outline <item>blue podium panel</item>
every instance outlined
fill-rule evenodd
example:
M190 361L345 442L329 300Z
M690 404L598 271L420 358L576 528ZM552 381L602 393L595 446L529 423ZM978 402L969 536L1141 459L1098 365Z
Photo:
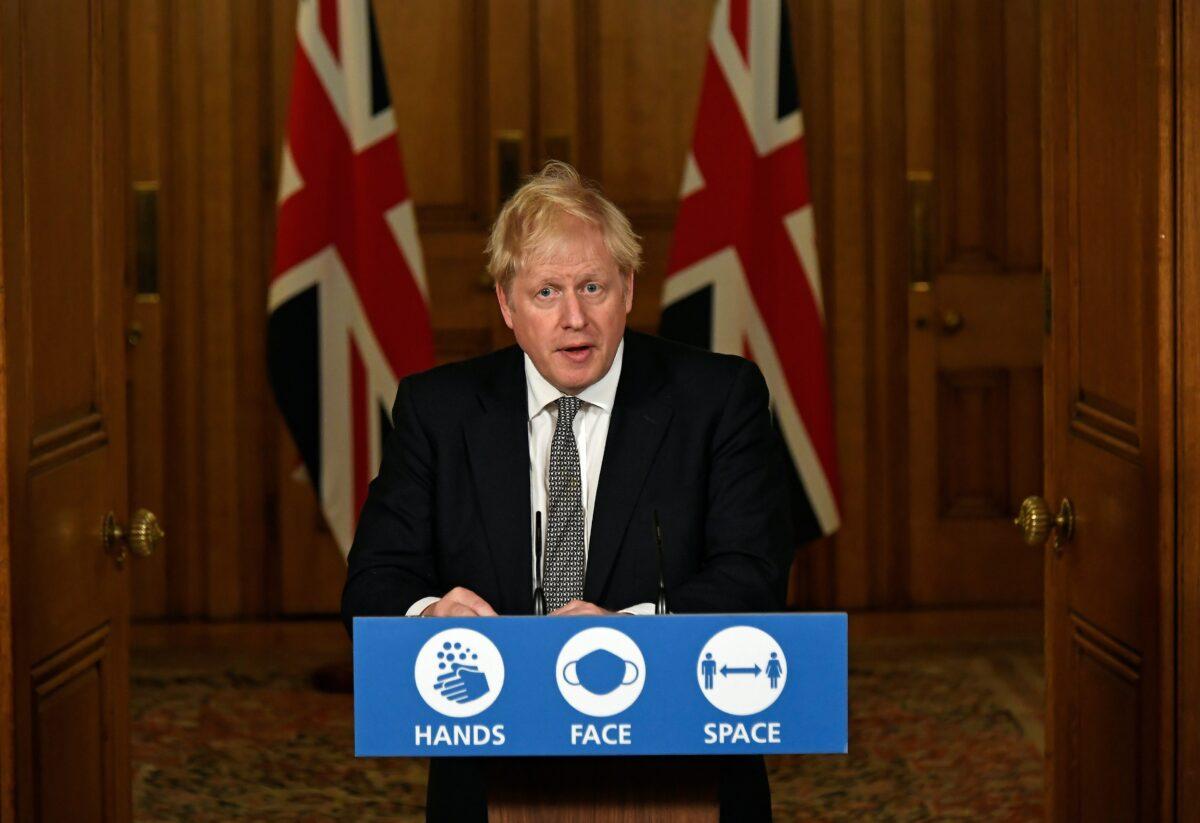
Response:
M847 749L847 617L837 614L673 615L669 616L437 618L354 618L355 747L357 756L490 756L781 753L844 753Z

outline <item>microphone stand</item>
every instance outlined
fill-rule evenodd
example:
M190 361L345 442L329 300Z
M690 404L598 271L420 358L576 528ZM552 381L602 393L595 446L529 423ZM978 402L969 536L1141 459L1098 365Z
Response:
M664 570L663 538L657 510L653 510L653 519L658 559L658 594L655 609L655 615L664 615L669 613L665 583Z
M535 587L533 595L533 613L537 616L544 616L546 612L546 603L542 583L543 570L542 565L543 552L542 539L542 514L539 510L535 515Z

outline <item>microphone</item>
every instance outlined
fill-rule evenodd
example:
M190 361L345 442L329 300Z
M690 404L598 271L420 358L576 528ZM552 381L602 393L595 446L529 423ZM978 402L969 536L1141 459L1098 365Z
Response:
M653 512L653 519L658 559L658 594L655 609L655 615L664 615L669 613L664 574L663 539L657 508Z
M543 552L542 541L542 514L539 510L535 515L535 588L533 594L533 613L537 616L544 616L546 612L546 603L542 583L542 576L543 572L542 565Z

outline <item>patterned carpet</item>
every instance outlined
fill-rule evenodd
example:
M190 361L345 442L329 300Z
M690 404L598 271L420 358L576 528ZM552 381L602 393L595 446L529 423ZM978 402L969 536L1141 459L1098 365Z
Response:
M351 697L318 693L309 686L309 672L330 659L328 654L156 650L134 652L132 694L135 820L146 821L422 821L426 762L352 758ZM1042 818L1041 649L1034 643L936 644L902 641L869 641L852 645L850 756L768 758L776 820L834 821L1035 820Z

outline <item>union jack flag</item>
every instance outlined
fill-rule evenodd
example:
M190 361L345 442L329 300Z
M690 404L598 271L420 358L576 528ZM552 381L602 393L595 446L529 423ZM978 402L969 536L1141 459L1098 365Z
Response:
M269 372L274 392L318 496L333 537L344 554L349 551L358 514L380 462L382 438L390 427L390 409L402 376L434 365L426 279L413 206L405 179L374 18L368 0L301 0L298 7L296 48L279 192L275 258L268 299Z
M661 334L706 348L746 356L759 364L770 389L775 416L795 468L798 531L806 537L833 533L840 524L835 444L824 335L823 305L801 111L786 4L776 0L719 0L714 15L692 148L686 162L678 219L664 287Z

